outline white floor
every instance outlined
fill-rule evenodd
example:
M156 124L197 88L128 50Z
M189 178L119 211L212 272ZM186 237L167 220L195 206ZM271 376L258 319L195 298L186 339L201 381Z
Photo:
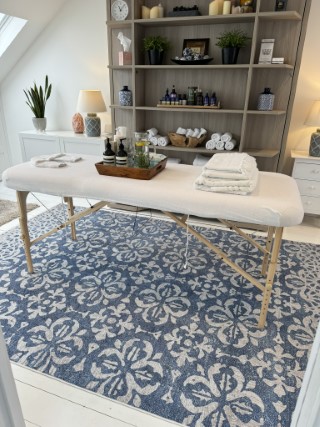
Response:
M92 393L42 374L16 364L12 363L12 368L23 412L27 427L115 427L135 426L140 427L167 427L179 424L174 423ZM320 217L306 216L302 224L285 230L284 238L290 240L320 244ZM41 195L36 195L47 208L51 207L60 202L59 198ZM4 187L0 181L0 199L15 200L15 192ZM17 219L0 227L0 234L19 224ZM29 213L32 217L47 209L43 206ZM30 195L27 202L39 202ZM79 200L75 200L76 205L87 203Z

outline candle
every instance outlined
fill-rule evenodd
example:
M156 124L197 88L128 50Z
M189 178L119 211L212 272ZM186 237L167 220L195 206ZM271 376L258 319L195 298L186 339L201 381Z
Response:
M209 5L209 15L218 15L219 11L218 0L213 0Z
M158 12L159 12L158 16L159 18L163 18L164 16L164 9L161 3L159 3L158 8Z
M223 10L224 0L218 0L218 11L219 15L222 15L223 14Z
M143 19L149 19L150 17L150 8L145 6L142 6L142 12L141 10L142 18Z
M230 14L231 10L231 1L229 0L225 0L223 4L223 15L227 15Z
M150 17L151 19L156 18L160 17L159 16L159 7L157 6L155 6L151 8L150 13Z

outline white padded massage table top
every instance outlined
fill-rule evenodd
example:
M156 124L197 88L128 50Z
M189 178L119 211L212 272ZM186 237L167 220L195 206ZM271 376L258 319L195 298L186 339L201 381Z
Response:
M69 163L66 167L58 168L41 168L33 166L30 162L19 164L8 169L2 175L4 183L9 188L20 191L36 192L53 195L86 198L118 203L176 213L188 214L204 218L218 218L234 221L280 227L291 226L300 224L304 214L301 200L297 185L293 178L283 174L264 172L259 172L258 184L254 192L247 196L208 192L193 189L193 183L202 171L202 167L168 163L165 169L149 181L99 175L94 164L101 161L100 157L84 155L81 161L74 163Z

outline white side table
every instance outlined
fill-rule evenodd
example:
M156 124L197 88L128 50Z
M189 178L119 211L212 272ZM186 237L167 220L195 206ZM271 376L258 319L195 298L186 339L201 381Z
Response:
M310 214L320 215L320 157L311 157L307 152L297 151L292 151L291 156L294 160L294 166L292 175L295 179L298 185L304 208L305 213Z

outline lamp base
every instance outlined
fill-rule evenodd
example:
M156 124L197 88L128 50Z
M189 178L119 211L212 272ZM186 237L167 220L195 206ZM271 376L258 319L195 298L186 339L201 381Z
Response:
M93 115L87 115L85 118L85 130L88 137L99 137L101 134L101 122L100 117L99 117L95 114L96 115L91 114Z
M320 157L320 129L316 129L318 130L312 134L311 137L309 151L309 155L315 157Z

